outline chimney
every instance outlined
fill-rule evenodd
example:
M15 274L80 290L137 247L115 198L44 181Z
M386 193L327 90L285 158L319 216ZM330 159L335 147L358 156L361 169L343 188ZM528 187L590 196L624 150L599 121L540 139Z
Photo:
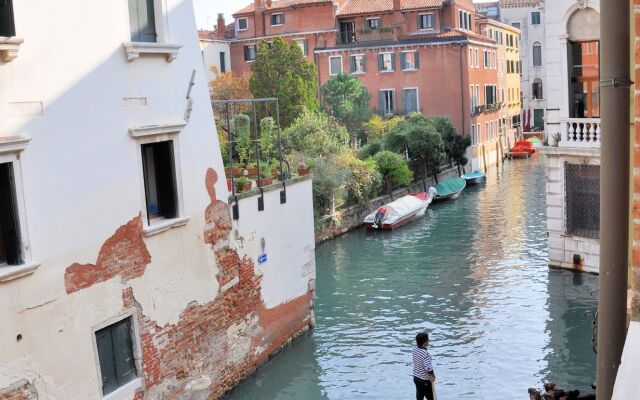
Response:
M218 13L217 18L216 35L220 38L224 38L225 36L225 23L224 14L222 13Z
M256 11L264 9L263 8L263 0L254 0L254 7Z
M401 0L393 0L393 10L396 11L400 11L401 9Z
M264 9L265 11L263 0L254 0L254 35L257 37L266 35L265 23L264 18Z
M272 0L265 0L266 8L271 8L272 4Z
M401 4L402 0L393 0L393 24L397 30L394 36L397 41L399 35L406 35L408 30L407 23L401 11L402 6Z

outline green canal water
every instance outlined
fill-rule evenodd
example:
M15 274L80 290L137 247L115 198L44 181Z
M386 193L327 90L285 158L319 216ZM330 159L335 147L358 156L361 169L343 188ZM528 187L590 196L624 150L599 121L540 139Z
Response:
M439 400L508 398L527 399L527 388L552 380L565 388L590 392L588 387L595 379L595 356L591 347L591 318L584 313L597 310L597 276L548 269L547 261L544 159L510 161L498 170L490 171L486 185L467 188L458 200L429 206L425 217L391 233L367 233L360 229L316 248L317 275L316 328L277 355L226 396L225 400L278 399L415 399L411 373L411 347L416 333L424 329L430 333Z

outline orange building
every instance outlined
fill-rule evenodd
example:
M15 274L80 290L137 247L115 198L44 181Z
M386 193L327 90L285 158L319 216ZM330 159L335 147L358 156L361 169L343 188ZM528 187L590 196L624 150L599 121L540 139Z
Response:
M317 67L319 86L342 71L356 75L371 94L371 109L387 117L420 111L427 115L444 115L450 117L459 131L472 136L474 145L495 139L499 135L498 69L496 40L476 32L475 9L471 0L355 0L340 1L320 0L280 0L264 2L257 0L234 14L237 36L231 45L232 67L238 73L248 72L255 55L255 46L262 40L269 41L281 35L286 41L298 43Z

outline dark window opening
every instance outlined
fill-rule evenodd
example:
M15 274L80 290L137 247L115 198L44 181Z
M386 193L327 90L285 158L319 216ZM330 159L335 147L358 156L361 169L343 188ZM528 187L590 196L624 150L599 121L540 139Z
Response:
M220 71L221 73L225 73L226 71L226 52L219 52L220 64Z
M165 141L156 143L142 145L142 152L143 168L147 214L149 224L154 219L164 218L169 219L177 217L177 202L174 161L173 152L173 141Z
M340 22L340 39L343 44L352 43L356 42L355 23L354 21L349 21L345 22Z
M137 377L131 337L131 319L128 318L95 332L96 343L102 380L102 387L103 395L109 394Z
M540 45L538 44L534 44L533 47L533 66L542 66L542 49Z
M393 90L381 90L379 93L379 103L380 111L383 116L390 116L395 115L396 110L395 105L395 94Z
M534 99L538 100L543 99L543 89L542 82L540 79L536 79L532 85L532 87L533 99Z
M10 37L15 36L15 30L13 10L12 4L12 0L0 0L0 37Z
M599 88L599 41L587 41L585 42L570 42L568 60L569 60L570 86L570 117L575 118L596 118L600 116Z
M534 116L533 127L537 129L538 130L543 130L544 128L544 109L534 109Z
M531 15L532 21L532 25L539 25L541 22L541 16L540 12L532 12Z
M129 16L132 42L157 42L157 37L155 23L155 19L154 0L129 0Z
M22 265L20 235L14 176L12 163L0 163L0 264L17 265Z
M244 30L248 29L248 22L247 18L241 18L239 19L238 20L238 30Z
M272 14L270 18L272 26L285 24L284 23L285 19L284 14L280 13L281 14Z
M252 61L256 59L256 45L245 45L244 48L244 60L247 61Z
M567 234L590 238L599 239L600 205L600 167L596 165L572 164L565 163L566 210L567 230Z

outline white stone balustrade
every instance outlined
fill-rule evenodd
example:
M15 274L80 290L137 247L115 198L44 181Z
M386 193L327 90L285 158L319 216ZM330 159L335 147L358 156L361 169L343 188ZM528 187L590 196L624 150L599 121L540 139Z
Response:
M561 139L559 143L559 147L600 147L601 139L601 135L600 118L570 118L561 120Z

